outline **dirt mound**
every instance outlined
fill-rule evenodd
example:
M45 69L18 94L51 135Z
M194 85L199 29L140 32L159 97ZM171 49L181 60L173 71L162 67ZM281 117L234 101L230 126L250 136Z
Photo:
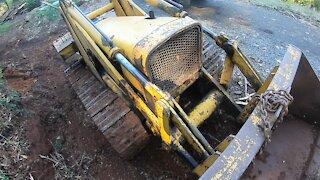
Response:
M51 32L42 31L37 36L38 38L30 40L24 37L15 31L8 33L3 38L5 40L0 42L0 66L7 67L4 74L10 87L14 89L21 94L21 103L28 113L24 116L17 119L16 127L24 130L23 134L20 138L28 142L28 148L26 151L26 160L20 163L20 167L28 167L23 175L16 172L7 176L11 178L18 177L25 179L31 176L37 179L130 179L174 179L178 178L183 179L193 179L196 177L190 173L192 171L178 156L163 149L161 143L158 139L154 139L135 159L129 162L121 159L90 120L83 106L67 81L64 75L65 64L56 52L52 46L53 41L64 34L67 30L64 26L62 22L49 31Z

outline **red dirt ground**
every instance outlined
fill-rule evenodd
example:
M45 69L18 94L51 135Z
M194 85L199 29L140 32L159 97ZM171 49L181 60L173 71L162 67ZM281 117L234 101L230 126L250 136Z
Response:
M74 160L80 158L83 154L89 157L93 160L82 167L85 175L80 179L195 179L196 177L191 173L192 169L187 166L185 162L174 153L168 152L161 147L161 142L154 137L150 143L133 161L126 161L121 159L108 143L90 120L86 113L84 108L69 84L64 75L65 64L56 52L52 46L53 41L64 34L66 29L61 21L58 26L49 32L42 30L38 37L28 41L23 36L19 37L19 32L14 30L3 37L0 43L0 66L7 67L5 74L8 84L22 95L22 104L27 110L32 112L30 116L20 118L20 124L26 131L26 139L30 144L27 164L30 168L30 172L35 179L54 179L55 171L50 161L40 158L40 154L46 156L54 152L53 146L58 136L62 141L62 146L61 153L65 158L67 165L72 165Z

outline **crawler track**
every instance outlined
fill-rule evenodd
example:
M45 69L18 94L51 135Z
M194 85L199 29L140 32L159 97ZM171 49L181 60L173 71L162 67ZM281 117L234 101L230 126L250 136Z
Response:
M119 97L109 88L108 88L97 80L87 68L80 62L74 62L65 72L67 78L86 109L92 120L96 124L98 128L104 135L114 149L123 157L127 159L132 158L139 150L143 148L148 141L148 135L136 114L129 108L123 99Z
M65 72L67 78L86 109L92 120L96 124L98 128L104 135L114 149L124 158L129 159L142 149L148 141L148 135L137 115L129 108L123 99L119 97L109 88L96 79L94 75L78 60L67 68ZM204 55L203 64L210 74L212 74L217 80L221 71L224 58L223 50L216 46L212 40L205 36L203 44L203 51Z
M218 80L220 77L223 67L223 63L226 55L223 49L222 49L216 45L215 41L208 37L207 35L203 34L203 66L214 78Z

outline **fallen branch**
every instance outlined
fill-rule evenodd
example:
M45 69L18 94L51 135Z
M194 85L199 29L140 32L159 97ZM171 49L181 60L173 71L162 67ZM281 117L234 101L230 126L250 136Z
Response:
M1 6L0 5L0 9L2 7L5 8L5 5L7 9L6 10L0 17L2 17L8 10L9 12L9 6L7 2L8 1L5 1L0 3L5 3Z
M2 19L1 18L0 23L3 23L5 21L14 19L17 14L21 12L26 4L27 3L22 3L21 5L16 8L10 9L10 6L9 9L6 13L6 14L1 17Z
M244 75L244 93L245 97L248 96L248 81L246 77Z
M250 93L252 94L248 94L247 96L240 98L234 99L237 101L241 101L250 100L251 97L255 95L255 93Z
M59 8L48 2L44 1L42 1L42 3L53 8L58 9L59 9Z
M53 159L48 157L48 156L39 155L40 157L40 158L48 160L52 162L56 165L60 163L58 162L57 161Z
M34 180L34 178L30 172L29 175L30 180Z
M249 102L241 101L235 101L235 103L239 105L244 105L245 107L248 103Z

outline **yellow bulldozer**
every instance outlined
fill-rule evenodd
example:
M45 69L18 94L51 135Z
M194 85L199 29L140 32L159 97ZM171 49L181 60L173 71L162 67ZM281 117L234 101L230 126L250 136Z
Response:
M284 173L286 178L320 178L320 143L318 126L320 122L320 85L319 80L302 52L294 46L289 46L281 64L273 69L265 81L259 73L241 51L236 42L216 33L189 17L187 13L173 3L162 0L146 0L146 2L166 12L168 17L156 17L153 11L147 13L131 0L112 0L104 6L86 15L70 0L60 0L61 13L70 32L53 43L55 47L64 60L70 64L65 71L66 76L93 121L120 156L126 159L130 159L146 146L150 135L158 136L165 146L181 155L193 168L193 172L203 179L234 179L245 178L244 174L263 179L273 179ZM235 67L239 69L248 81L254 94L245 106L238 104L228 89L232 81ZM265 163L250 166L259 152L265 150L270 153L265 157Z

